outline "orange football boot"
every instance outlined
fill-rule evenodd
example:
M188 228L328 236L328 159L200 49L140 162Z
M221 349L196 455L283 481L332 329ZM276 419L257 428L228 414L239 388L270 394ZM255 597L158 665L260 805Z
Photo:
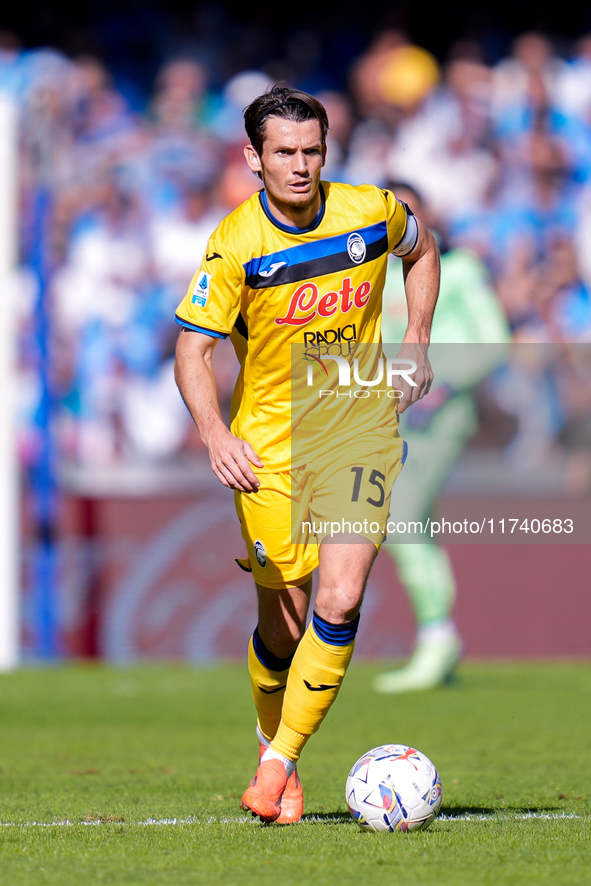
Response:
M255 816L259 816L262 822L271 823L277 820L281 813L281 801L287 785L288 778L283 763L275 758L260 762L256 773L249 786L242 797L242 808L251 811Z
M280 801L281 810L279 816L274 820L278 824L292 824L297 822L302 818L304 805L303 791L296 767L294 771L288 780ZM268 747L259 741L259 764L264 753Z
M292 824L298 822L303 815L304 803L303 791L296 768L289 778L281 800L281 812L279 816L276 820L276 824Z

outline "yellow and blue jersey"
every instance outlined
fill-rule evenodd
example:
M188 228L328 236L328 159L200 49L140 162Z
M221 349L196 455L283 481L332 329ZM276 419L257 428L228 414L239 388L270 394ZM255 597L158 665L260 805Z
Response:
M268 471L288 470L291 466L291 432L298 419L292 412L292 345L299 345L307 360L318 362L324 356L350 356L354 345L380 342L382 295L389 252L408 253L416 240L416 227L409 226L407 209L390 192L371 185L354 186L321 182L322 205L311 227L302 230L280 223L271 213L263 189L226 217L212 235L199 268L175 316L181 326L219 338L231 337L241 366L232 407L232 432L252 445Z

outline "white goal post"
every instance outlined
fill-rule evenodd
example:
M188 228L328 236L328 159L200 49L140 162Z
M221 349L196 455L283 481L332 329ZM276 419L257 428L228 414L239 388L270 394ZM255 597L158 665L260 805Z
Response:
M19 470L16 445L16 332L14 294L17 248L18 119L16 106L9 96L0 91L0 671L12 670L18 664L20 623L19 612L19 549L20 531Z

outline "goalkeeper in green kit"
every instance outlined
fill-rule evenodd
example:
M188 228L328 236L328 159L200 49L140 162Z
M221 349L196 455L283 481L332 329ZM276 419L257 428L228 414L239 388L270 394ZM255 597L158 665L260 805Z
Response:
M500 364L510 340L510 331L501 306L482 263L473 252L462 248L446 248L442 226L414 188L402 183L390 183L388 187L438 236L441 253L441 287L433 322L431 360L442 357L440 369L435 368L435 383L430 393L405 414L401 433L408 445L408 457L393 491L389 524L419 520L424 526L432 513L451 467L477 429L477 415L472 390ZM420 535L410 544L406 534L390 533L382 549L394 558L399 577L408 594L417 621L417 639L415 651L405 667L378 676L375 684L376 691L388 693L410 692L435 687L450 677L461 653L461 640L452 616L456 589L453 571L445 549L429 536ZM401 262L390 258L383 298L382 338L386 355L395 356L406 329L406 310ZM437 344L458 344L444 352ZM488 342L490 347L467 347Z

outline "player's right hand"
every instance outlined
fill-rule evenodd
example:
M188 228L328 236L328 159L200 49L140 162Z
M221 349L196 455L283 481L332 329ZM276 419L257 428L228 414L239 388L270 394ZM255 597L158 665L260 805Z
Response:
M249 443L237 437L226 430L208 442L209 455L213 472L224 486L247 493L256 492L261 484L251 467L251 464L260 467L264 467L260 459Z
M433 371L427 354L428 344L403 341L395 360L412 361L415 365L413 376L414 385L410 385L402 374L400 378L399 385L402 394L397 407L399 415L403 413L409 406L416 403L429 393L433 379Z

